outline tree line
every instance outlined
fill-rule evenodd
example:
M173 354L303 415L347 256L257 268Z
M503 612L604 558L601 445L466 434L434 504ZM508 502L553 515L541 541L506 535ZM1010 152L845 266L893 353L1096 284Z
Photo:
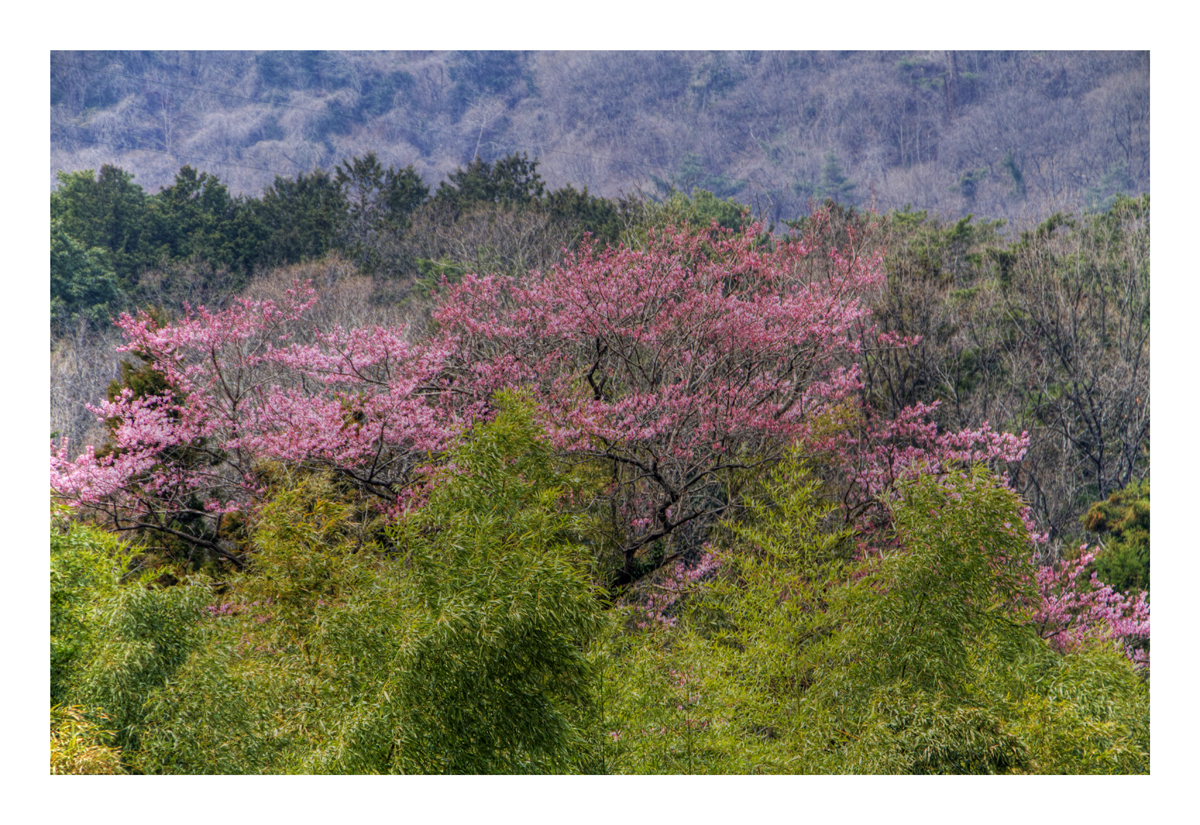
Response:
M382 166L373 153L341 163L330 173L322 170L279 178L258 197L232 196L217 176L184 165L171 185L149 195L123 170L112 166L61 175L51 198L51 326L60 330L82 320L103 323L110 316L144 303L176 304L185 298L210 300L245 286L255 273L340 252L367 273L385 272L394 279L410 279L472 264L482 267L511 264L510 258L523 255L538 263L588 234L607 242L615 241L636 209L634 202L614 202L568 186L548 192L537 170L537 161L513 154L492 164L478 160L452 174L433 193L411 166L403 169ZM491 247L474 238L499 219L509 232L519 225L523 251ZM154 280L143 277L150 271L163 274Z

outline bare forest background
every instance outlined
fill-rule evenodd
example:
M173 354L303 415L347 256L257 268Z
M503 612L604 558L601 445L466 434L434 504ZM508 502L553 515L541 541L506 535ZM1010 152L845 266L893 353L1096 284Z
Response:
M569 184L609 198L701 189L750 205L765 221L791 220L826 199L883 212L909 205L953 219L968 213L1027 224L1055 211L1105 208L1116 195L1149 192L1149 52L964 52L960 51L748 52L150 52L53 52L51 59L51 186L58 172L120 166L149 193L169 184L183 163L218 175L233 194L258 195L278 176L291 177L374 151L384 165L413 168L431 185L478 157L488 163L518 152L539 160L541 176L552 189Z

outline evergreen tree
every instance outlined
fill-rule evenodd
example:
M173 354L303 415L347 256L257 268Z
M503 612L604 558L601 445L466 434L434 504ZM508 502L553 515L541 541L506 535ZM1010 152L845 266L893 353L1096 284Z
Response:
M119 309L124 299L115 274L108 263L110 257L105 250L98 248L87 248L67 232L61 220L51 219L50 283L51 331L63 330L78 320L97 325L105 324Z
M206 262L215 267L231 267L237 265L234 227L239 204L230 196L226 187L215 175L199 172L186 164L177 174L173 184L150 198L148 204L147 224L142 237L142 264L148 266L161 259L187 259Z
M365 271L372 271L381 264L383 247L393 244L406 227L410 213L420 205L428 195L429 190L412 166L399 170L382 166L373 152L362 158L353 158L335 169L335 180L348 207L344 244L348 252Z
M294 179L278 176L259 201L251 202L249 210L251 217L247 222L262 239L253 259L257 267L271 267L319 258L341 244L349 206L344 193L333 177L320 168L309 174L299 173Z
M104 165L97 177L92 169L71 173L59 172L57 188L51 193L51 218L59 220L65 232L86 248L101 248L110 256L107 262L116 274L123 289L129 290L134 284L142 262L140 245L146 222L147 197L142 188L133 182L133 175L113 166Z
M835 153L831 150L826 152L822 169L821 181L815 189L814 194L820 199L848 205L852 205L855 201L853 190L857 187L845 175Z
M523 152L521 155L512 154L491 164L477 157L464 169L460 168L449 175L447 180L441 183L434 197L434 203L458 213L480 204L494 204L509 207L530 206L545 195L544 183L537 171L537 159L530 161Z
M1150 591L1150 493L1149 480L1132 483L1126 487L1109 495L1107 500L1093 504L1081 520L1088 533L1100 534L1103 548L1097 555L1092 567L1101 581L1119 591Z

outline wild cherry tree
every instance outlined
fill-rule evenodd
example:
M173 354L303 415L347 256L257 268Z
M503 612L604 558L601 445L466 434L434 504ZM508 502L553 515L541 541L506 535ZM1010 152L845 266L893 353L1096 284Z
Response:
M856 359L865 341L891 347L905 342L875 336L862 295L882 278L880 260L854 254L854 245L822 246L794 237L767 240L756 225L739 232L710 228L651 231L643 247L597 250L586 243L557 267L518 278L466 276L436 312L455 388L480 404L500 387L529 386L540 402L550 439L566 454L601 462L612 474L608 495L619 558L609 584L620 589L698 548L701 530L735 504L740 478L775 463L794 440L807 439L846 473L848 512L860 513L896 479L915 472L935 471L948 462L1019 459L1023 440L989 430L940 435L926 419L929 408L910 408L896 422L883 422L863 413ZM852 409L856 425L831 434L824 430Z
M221 534L221 517L259 501L265 490L261 471L266 461L333 469L343 481L393 507L419 470L458 428L454 412L438 407L437 377L443 355L434 347L411 343L398 328L316 330L304 317L317 298L311 287L295 287L282 302L241 300L218 312L186 308L182 321L160 327L148 314L123 315L117 323L127 338L122 350L139 355L166 390L137 396L130 387L92 410L111 427L110 446L99 453L90 448L71 461L67 443L51 454L51 486L56 496L87 510L105 514L115 530L151 530L235 561L238 555ZM206 529L183 529L181 524L200 520Z

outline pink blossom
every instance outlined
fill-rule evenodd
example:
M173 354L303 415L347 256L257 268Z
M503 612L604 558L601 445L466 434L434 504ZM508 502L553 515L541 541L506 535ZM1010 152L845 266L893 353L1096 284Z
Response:
M1095 573L1085 578L1083 574L1096 555L1096 550L1088 551L1085 544L1078 558L1073 561L1064 561L1038 568L1036 578L1042 602L1034 616L1043 636L1057 648L1064 651L1075 649L1086 639L1097 638L1110 641L1121 646L1127 657L1140 667L1149 668L1149 657L1143 645L1150 637L1150 606L1143 591L1134 596L1120 593L1098 579Z
M159 526L162 517L186 513L215 515L255 506L263 493L256 471L265 459L335 470L389 507L401 499L415 472L464 427L463 408L444 403L450 396L436 384L447 352L436 345L411 343L404 329L316 330L304 313L317 301L311 286L296 284L284 302L237 300L226 310L189 309L179 322L158 328L148 315L124 316L117 322L127 338L122 350L137 353L162 375L170 392L136 399L127 388L113 401L94 406L98 420L111 422L111 450L101 459L91 449L71 460L65 444L51 454L51 487L55 496L77 506L106 513L119 525Z

